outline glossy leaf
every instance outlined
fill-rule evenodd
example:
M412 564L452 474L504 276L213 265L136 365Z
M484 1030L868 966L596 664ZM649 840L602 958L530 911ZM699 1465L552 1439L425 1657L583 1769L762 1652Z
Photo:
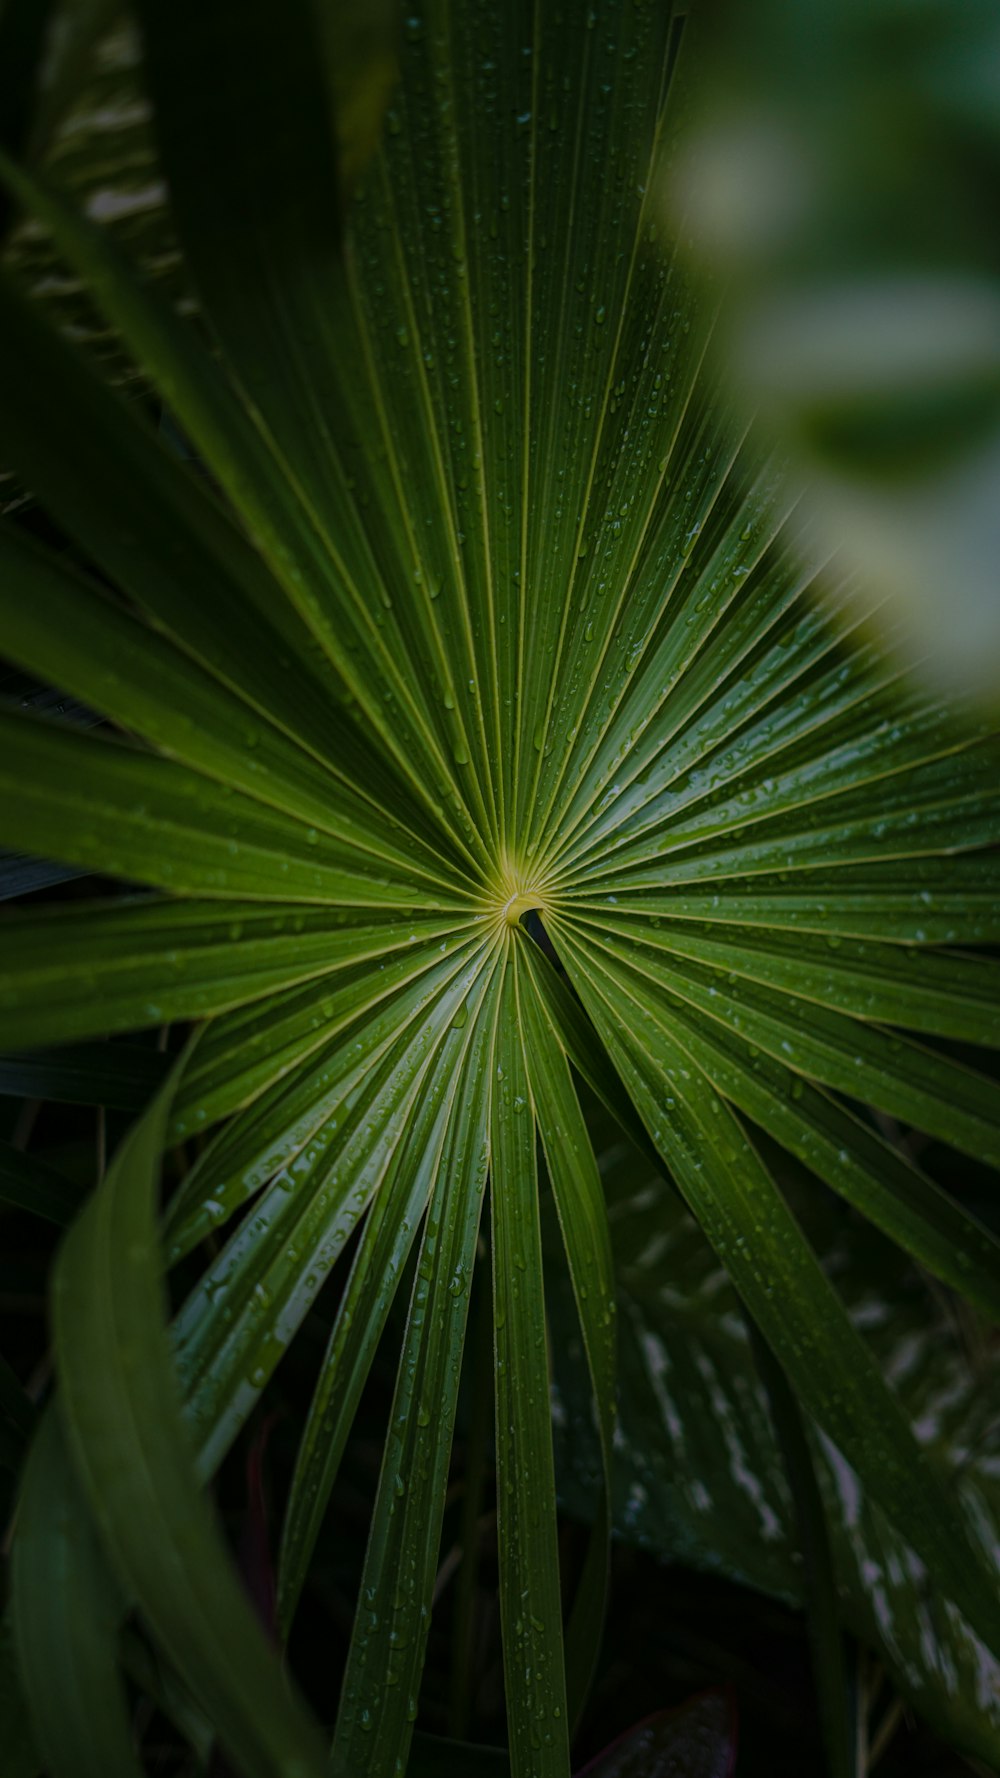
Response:
M536 1771L552 1778L568 1772L570 1727L562 1652L560 1595L536 1167L536 1134L518 1016L518 961L514 953L505 976L494 1062L497 1083L493 1103L491 1193L496 1385L497 1504L498 1533L505 1553L499 1586L512 1773L516 1776Z
M920 1465L909 1428L856 1334L780 1193L735 1117L642 992L636 977L596 968L584 952L588 1005L650 1132L746 1306L790 1378L803 1405L864 1475L874 1495L931 1568L946 1576L956 1600L985 1641L995 1647L1000 1637L996 1594L954 1512L948 1491L930 1464Z
M361 1065L362 1088L332 1106L321 1093L319 1107L311 1110L307 1141L293 1141L288 1164L279 1168L249 1218L242 1221L185 1302L174 1322L175 1349L190 1415L205 1463L213 1467L227 1448L283 1356L291 1337L312 1307L323 1282L394 1165L418 1099L426 1089L439 1043L450 1027L467 1023L470 991L475 994L476 962L456 971L437 1001L409 1022L371 1070ZM207 1227L219 1220L214 1199L203 1205Z
M331 977L352 964L369 962L377 966L398 951L416 951L421 939L441 943L470 922L468 912L456 919L367 915L359 909L317 911L294 905L255 902L161 902L157 897L10 915L0 936L5 970L0 1016L6 1015L8 1036L44 1043L59 1033L81 1037L112 1029L134 1029L217 1012L257 1001L285 986ZM59 1013L54 1010L56 985L61 996Z
M474 992L461 1008L463 1016L448 1029L432 1067L406 1141L372 1204L330 1338L322 1372L303 1433L283 1531L278 1603L281 1626L287 1631L363 1386L419 1226L435 1189L435 1178L453 1141L452 1124L463 1112L462 1077L482 1068L490 1034L488 1007L476 1006ZM451 1295L463 1297L471 1287L471 1268L461 1261L448 1287Z
M414 1719L435 1577L470 1287L489 1155L488 1092L497 1015L498 981L488 977L473 1040L447 1125L444 1152L424 1223L362 1582L362 1608L356 1617L345 1673L331 1761L335 1772L382 1772L388 1755L405 1758Z
M564 1242L591 1375L604 1478L603 1499L577 1593L567 1639L568 1682L574 1721L589 1689L602 1638L607 1579L612 1457L616 1409L615 1289L607 1217L595 1157L555 1026L550 1022L544 1000L537 990L537 968L530 945L523 945L517 977L517 1012L524 1035L524 1056L531 1101L539 1131Z

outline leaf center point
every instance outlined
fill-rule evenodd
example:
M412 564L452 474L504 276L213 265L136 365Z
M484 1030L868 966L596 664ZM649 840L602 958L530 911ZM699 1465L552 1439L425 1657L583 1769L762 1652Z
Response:
M544 914L546 907L545 883L532 878L530 874L512 863L508 863L502 870L497 884L496 915L498 922L510 927L516 926L524 914L534 910Z

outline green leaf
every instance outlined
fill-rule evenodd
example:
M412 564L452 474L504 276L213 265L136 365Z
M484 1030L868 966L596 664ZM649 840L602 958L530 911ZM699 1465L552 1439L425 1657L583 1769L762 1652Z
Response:
M210 1714L220 1736L250 1774L319 1773L323 1768L318 1732L286 1685L197 1486L164 1324L161 1255L156 1233L155 1187L172 1083L168 1083L142 1121L133 1128L60 1255L55 1292L55 1351L71 1451L102 1543L125 1590L134 1597L171 1662Z
M225 681L236 684L255 708L271 711L290 732L323 735L327 750L338 725L328 707L340 690L310 654L302 627L274 596L274 581L244 538L201 483L159 441L142 419L104 387L27 301L0 278L0 314L6 349L0 358L3 441L44 503L83 551L132 596L143 611ZM47 395L64 417L59 433L37 425L38 403ZM88 451L71 458L64 443L67 433L88 438ZM128 528L120 524L122 510L128 511Z
M899 861L892 859L852 866L849 872L814 870L804 878L787 872L728 880L725 893L664 885L662 892L647 890L641 904L651 918L704 920L718 925L818 933L825 938L869 938L912 945L996 942L1000 927L997 897L1000 886L1000 867L990 851ZM629 911L630 901L621 899L622 912Z
M442 1161L426 1211L361 1586L361 1608L356 1616L343 1683L331 1762L335 1772L376 1774L405 1761L414 1720L434 1586L471 1281L490 1151L489 1118L500 970L495 964L486 979L472 1039L448 1115Z
M631 1100L616 1074L608 1069L606 1052L579 999L567 983L566 978L549 963L543 950L529 952L534 987L545 1006L547 1018L557 1033L561 1047L575 1070L612 1114L631 1142L658 1168L660 1159Z
M310 909L299 905L261 901L165 901L155 896L10 914L0 933L4 980L0 1009L8 1038L43 1043L60 1034L82 1037L101 1031L157 1026L172 1020L197 1017L256 1002L291 984L317 982L318 1005L337 996L336 974L360 963L383 964L394 952L424 954L419 945L455 943L473 924L469 911L429 918L417 910ZM373 983L372 999L378 999L381 989ZM358 1012L366 1002L354 993Z
M653 1138L765 1339L787 1372L801 1402L840 1449L925 1562L940 1586L945 1584L984 1641L1000 1649L1000 1622L996 1597L955 1515L949 1490L929 1462L921 1462L909 1428L779 1192L736 1119L643 989L639 978L618 967L613 973L574 945L567 948L584 998Z
M169 760L115 742L0 713L0 784L5 800L6 833L20 847L180 893L367 906L442 905L440 895L423 891L410 876L393 879L367 868L347 839L340 841Z
M738 936L722 934L689 921L675 924L661 918L652 930L648 919L626 917L606 907L601 910L600 925L604 933L619 936L631 946L642 945L659 958L693 960L726 977L746 978L808 1001L822 1000L825 1006L863 1020L891 1024L988 1045L1000 1039L997 1004L1000 993L1000 969L983 958L838 939L837 934L813 938L802 933L784 942L778 935L743 932Z
M327 420L314 399L350 362L350 350L334 361L327 346L331 321L350 329L346 287L338 269L338 196L328 88L314 77L320 25L311 8L301 4L275 58L271 17L266 4L238 8L220 0L208 30L194 5L184 15L151 1L142 8L154 100L182 79L189 93L185 125L174 130L170 105L157 107L161 149L188 251L210 319L226 340L230 361L264 420L279 467L302 491L303 503L320 536L313 556L322 578L298 576L289 589L304 618L349 683L369 722L423 790L427 780L443 783L453 801L464 841L482 850L482 838L465 809L469 798L476 818L490 819L482 774L460 780L455 768L469 758L466 732L452 699L452 722L439 695L432 707L420 678L400 669L407 658L392 582L361 524L340 454L332 449ZM241 33L253 111L225 69L233 30ZM422 655L431 650L446 687L451 676L436 623L428 615L416 632ZM198 74L194 82L183 35L194 28L199 41ZM220 173L207 192L201 174L206 155L215 159ZM248 124L263 113L268 126L264 134ZM235 235L225 226L233 214L242 220ZM424 601L411 604L414 617L423 617ZM280 265L281 293L271 288ZM415 774L408 754L424 766ZM344 647L353 636L354 655Z
M972 1145L963 1128L962 1099L972 1103L980 1145L993 1152L993 1125L991 1084L935 1054L930 1055L885 1034L853 1026L810 1005L801 1009L772 997L769 1023L747 1019L745 1000L734 1004L732 977L697 982L660 968L653 953L629 947L626 953L664 991L663 1002L690 1053L719 1090L934 1272L995 1319L1000 1311L1000 1251L995 1237L894 1149L816 1085L802 1078L800 1036L803 1026L814 1040L817 1030L836 1039L821 1051L814 1041L809 1058L813 1072L850 1092L859 1068L879 1060L881 1073L870 1067L865 1083L874 1102L913 1112L915 1122L944 1132L959 1146ZM621 955L591 928L590 934L610 956Z
M811 524L879 595L878 627L901 659L927 680L996 712L999 634L990 568L996 541L990 497L1000 435L995 319L998 294L996 267L987 242L997 160L991 76L997 45L995 12L980 0L939 9L851 8L821 1L806 37L780 5L769 5L752 18L733 12L725 30L700 30L700 80L692 84L688 137L672 202L683 206L686 242L731 288L726 370L744 385L748 404L765 407L789 454L789 473L806 492ZM755 195L754 164L772 195L782 177L778 164L754 162L766 138L782 165L799 169L794 200L779 205ZM846 602L841 621L854 621L853 601Z
M750 1054L759 1049L784 1067L856 1098L862 1080L869 1100L880 1109L939 1136L956 1147L997 1164L1000 1160L996 1095L987 1077L901 1035L850 1018L821 1004L802 1002L725 978L724 982L694 966L662 968L653 957L629 955L627 947L609 946L603 936L597 942L617 960L624 955L651 981L660 1004L672 1007L673 995L694 1005L702 1016L697 1023L711 1040L720 1024L725 1027L724 1042L734 1030Z
M13 1561L12 1606L19 1672L31 1712L34 1737L53 1778L140 1778L141 1765L134 1747L127 1692L117 1661L118 1629L124 1601L104 1559L84 1496L68 1458L61 1413L50 1408L42 1422L25 1471Z
M514 1778L535 1772L556 1778L569 1772L569 1717L563 1659L560 1582L555 1520L555 1496L533 1109L519 1017L520 958L512 945L506 966L496 1039L491 1126L491 1195L496 1374L497 1513L500 1556L500 1600L511 1768Z
M380 864L411 872L447 890L456 886L433 853L422 859L419 844L346 785L332 786L329 771L183 652L116 605L101 589L8 529L0 532L0 608L8 653L28 669L43 672L172 757L280 811L299 817L314 835L336 836Z
M175 1107L174 1134L182 1136L238 1106L244 1113L226 1125L199 1160L170 1209L175 1222L201 1187L203 1174L253 1170L246 1183L261 1183L261 1164L289 1159L333 1103L332 1095L347 1096L366 1066L379 1059L415 1014L427 1007L444 988L482 955L485 935L474 927L457 930L409 921L400 926L397 945L383 943L377 971L364 953L371 947L359 932L350 933L348 943L360 938L360 962L348 964L333 982L328 973L295 994L270 997L215 1023Z
M335 1319L323 1365L299 1445L297 1464L284 1520L278 1584L278 1619L287 1633L363 1387L448 1145L464 1077L482 1065L486 1035L479 1027L486 1014L475 1002L475 988L444 1035L419 1101L411 1109L410 1122L370 1210Z
M356 1072L344 1085L342 1099L327 1093L321 1077L302 1125L282 1128L279 1153L270 1153L247 1184L257 1186L273 1174L266 1191L204 1273L177 1315L172 1332L188 1410L205 1465L214 1467L260 1395L336 1260L389 1174L432 1073L436 1050L452 1026L464 1027L482 984L482 957L473 953L449 969L435 996L418 999L412 1014L372 1056L353 1042L347 1046ZM225 1214L221 1191L201 1207L208 1227Z
M596 1161L558 1035L538 988L538 969L530 943L522 944L517 975L517 1007L532 1106L538 1126L565 1247L592 1380L604 1478L603 1495L569 1627L567 1642L567 1675L574 1723L589 1692L603 1634L610 1528L611 1471L616 1407L615 1287L607 1216Z

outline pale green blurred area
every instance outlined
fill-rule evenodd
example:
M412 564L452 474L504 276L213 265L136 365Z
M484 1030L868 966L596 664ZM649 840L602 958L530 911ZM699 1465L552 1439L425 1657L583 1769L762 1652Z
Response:
M744 384L748 402L784 445L809 533L857 571L858 601L846 618L878 602L877 625L903 659L948 693L1000 710L1000 4L995 0L810 0L805 4L710 0L693 10L686 49L689 119L666 198L673 226L698 260L725 286L721 373Z

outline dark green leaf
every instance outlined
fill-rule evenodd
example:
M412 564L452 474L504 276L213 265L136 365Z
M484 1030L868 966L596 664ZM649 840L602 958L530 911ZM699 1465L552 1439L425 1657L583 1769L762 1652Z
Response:
M118 1628L123 1609L122 1595L107 1568L84 1498L69 1462L61 1416L51 1408L40 1426L25 1473L13 1565L12 1606L19 1672L30 1708L35 1740L54 1778L140 1778L141 1766L134 1747L126 1688L117 1664Z
M493 1099L491 1138L491 1195L496 1374L497 1515L500 1556L500 1598L512 1778L534 1773L556 1778L569 1772L570 1725L563 1662L560 1586L536 1168L536 1134L519 1017L517 979L521 962L512 945L504 978L494 1062L497 1084Z
M210 1715L224 1744L231 1747L248 1773L308 1775L324 1770L318 1731L287 1687L198 1488L166 1335L156 1217L156 1167L173 1090L171 1081L127 1139L60 1255L55 1296L56 1357L72 1454L103 1545L126 1593L135 1597L164 1651Z
M38 1048L29 1052L0 1054L0 1094L82 1104L101 1104L114 1109L139 1112L163 1080L170 1059L160 1051L133 1044L66 1044L54 1049Z

